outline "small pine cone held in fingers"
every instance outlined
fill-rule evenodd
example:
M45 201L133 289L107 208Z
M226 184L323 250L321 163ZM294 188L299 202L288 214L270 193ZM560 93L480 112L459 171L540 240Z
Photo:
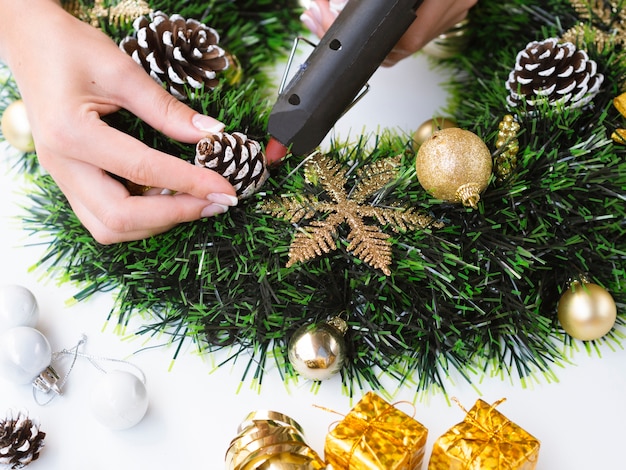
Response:
M248 138L245 134L237 132L231 134L223 132L208 136L197 143L196 148L195 165L205 167L215 171L227 179L234 187L239 198L245 199L257 192L269 176L265 154L262 152L260 143Z
M187 89L214 89L219 82L218 73L228 68L229 62L226 53L219 45L219 35L216 30L194 19L186 19L177 14L169 16L157 11L148 17L144 16L137 18L133 24L135 35L124 38L120 43L120 48L130 56L140 65L160 84L165 84L167 90L178 99L184 102L187 98Z

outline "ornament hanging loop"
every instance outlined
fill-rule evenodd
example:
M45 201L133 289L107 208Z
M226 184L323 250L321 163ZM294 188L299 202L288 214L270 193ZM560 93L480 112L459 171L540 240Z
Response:
M86 341L86 336L83 334L77 344L69 350L65 349L59 352L53 354L52 359L53 363L60 355L67 354L72 355L73 358L67 373L61 378L51 364L34 379L33 384L33 396L36 403L41 406L47 405L57 396L62 395L62 388L67 380L74 367L76 361L79 354L79 349ZM38 392L45 394L54 393L47 401L39 401Z

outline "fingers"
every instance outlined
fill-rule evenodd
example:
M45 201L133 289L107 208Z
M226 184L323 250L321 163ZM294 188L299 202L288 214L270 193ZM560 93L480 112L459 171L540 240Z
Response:
M123 87L107 90L118 104L131 112L154 128L176 140L189 143L197 142L207 135L220 132L224 129L224 124L215 118L198 113L169 93L153 80L141 67L128 57L125 74L126 79Z
M425 1L417 10L417 18L409 28L386 58L382 65L386 67L392 66L423 48L428 42L447 31L455 25L466 18L470 7L475 3L473 0L465 0L465 5L458 8L452 6L442 10L442 5L438 3Z
M80 178L67 178L62 173L56 180L78 218L97 241L104 244L108 244L141 239L166 231L178 224L224 213L229 206L206 199L196 198L187 194L143 196L130 196L123 186L100 170L88 164L75 161L69 169L71 174L81 174Z
M99 117L94 117L97 121L94 126L90 126L83 134L90 135L88 145L78 143L74 145L91 149L91 153L80 157L84 162L96 165L102 169L140 185L164 188L180 193L186 193L203 200L211 193L222 193L235 196L235 190L227 180L216 172L203 168L198 167L187 161L151 148L143 143L99 121Z
M310 4L308 9L302 14L300 18L304 25L314 34L321 38L330 27L347 1L345 0L331 0L330 2L327 0L313 0Z

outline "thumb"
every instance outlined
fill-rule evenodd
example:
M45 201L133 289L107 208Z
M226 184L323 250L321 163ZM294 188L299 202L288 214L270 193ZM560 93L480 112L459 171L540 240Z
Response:
M183 103L169 93L140 68L135 81L131 80L132 85L125 90L123 107L125 108L157 130L174 139L182 142L193 143L198 141L209 134L220 132L224 129L224 124L215 118L199 113Z

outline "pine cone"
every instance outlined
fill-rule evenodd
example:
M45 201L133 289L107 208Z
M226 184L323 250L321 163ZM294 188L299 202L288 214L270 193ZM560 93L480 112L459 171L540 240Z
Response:
M193 19L185 19L177 13L169 17L158 10L149 17L143 16L138 18L132 23L136 33L123 39L120 43L120 48L129 55L151 75L159 84L165 84L169 92L180 100L187 100L186 86L197 90L205 87L212 90L218 84L217 73L227 68L229 63L224 50L218 46L219 36L215 30Z
M506 100L511 108L522 107L526 102L526 109L531 113L542 103L561 106L565 108L574 108L581 107L589 103L598 92L604 78L602 74L597 73L597 63L590 59L585 51L577 49L575 45L569 42L561 43L555 38L550 38L540 42L536 41L528 43L525 49L518 53L515 67L510 73L505 86L510 93Z
M231 134L225 133L218 133L207 137L198 142L196 149L195 164L214 170L226 178L234 187L240 199L246 198L257 192L269 176L267 168L266 158L258 142L247 138L243 133L235 132Z
M11 469L19 469L24 467L33 461L38 459L40 451L44 444L45 433L39 430L39 426L27 417L19 413L16 418L8 418L0 422L0 466L7 466Z

